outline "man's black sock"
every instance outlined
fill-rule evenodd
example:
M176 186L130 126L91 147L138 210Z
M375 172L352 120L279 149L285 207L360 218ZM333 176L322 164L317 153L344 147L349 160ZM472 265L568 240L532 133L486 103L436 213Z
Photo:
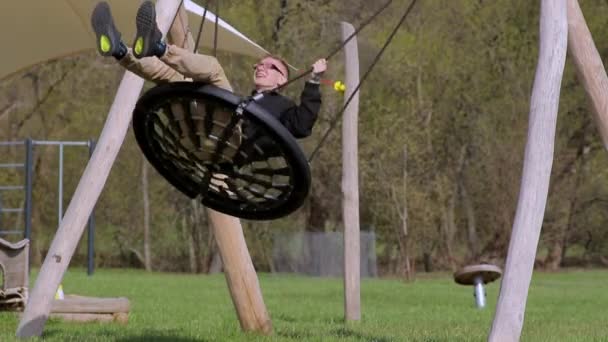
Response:
M156 57L161 58L165 53L167 49L167 44L161 40L159 40L154 48L154 54Z
M120 41L116 51L111 55L117 60L121 60L128 53L128 49L126 45L121 41Z

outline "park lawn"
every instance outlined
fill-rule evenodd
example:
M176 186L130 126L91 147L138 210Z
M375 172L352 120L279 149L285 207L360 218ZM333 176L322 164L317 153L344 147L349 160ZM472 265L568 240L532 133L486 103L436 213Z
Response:
M203 341L484 341L490 328L499 289L498 283L487 286L487 306L483 311L475 308L472 288L456 285L448 273L420 274L414 283L405 283L395 279L364 279L361 284L362 304L362 318L360 322L345 324L343 320L343 295L342 280L337 278L316 278L288 275L259 274L265 302L273 322L274 334L270 337L241 333L223 275L197 275L166 273L148 273L138 270L124 269L98 270L94 276L88 278L84 269L70 269L64 278L63 285L65 293L103 297L126 296L131 300L131 311L128 324L104 323L70 323L53 320L48 320L43 337L43 341L149 341L178 342ZM592 271L572 270L558 273L535 273L528 298L522 341L608 341L608 271ZM0 341L14 341L18 318L14 313L0 313Z

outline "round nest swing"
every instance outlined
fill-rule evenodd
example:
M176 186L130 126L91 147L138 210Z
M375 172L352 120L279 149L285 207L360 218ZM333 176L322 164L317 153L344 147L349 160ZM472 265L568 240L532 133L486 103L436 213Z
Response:
M311 180L309 165L302 151L293 137L282 124L251 98L242 98L229 91L211 85L193 82L175 82L157 86L148 91L138 100L133 116L133 127L136 139L145 156L158 172L174 186L189 197L199 199L203 205L220 212L245 219L260 220L276 219L289 214L301 206L309 191Z

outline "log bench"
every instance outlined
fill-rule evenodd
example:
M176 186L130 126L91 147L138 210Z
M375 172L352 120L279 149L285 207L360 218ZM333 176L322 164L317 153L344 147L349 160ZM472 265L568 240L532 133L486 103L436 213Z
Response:
M50 316L52 318L59 318L67 321L86 322L96 321L99 322L116 322L125 324L128 322L128 318L130 307L130 303L128 299L124 297L110 298L105 298L91 297L72 295L66 295L64 299L53 299Z

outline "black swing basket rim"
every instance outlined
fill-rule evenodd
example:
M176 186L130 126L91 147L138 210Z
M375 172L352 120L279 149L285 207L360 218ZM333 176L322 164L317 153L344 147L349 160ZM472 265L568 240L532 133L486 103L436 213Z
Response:
M228 206L223 206L211 196L201 196L200 200L203 205L214 210L236 217L253 220L270 220L284 217L301 207L310 190L311 178L309 164L299 145L285 127L262 107L251 100L244 108L243 115L254 122L263 126L268 134L275 140L279 142L282 150L286 151L284 156L291 168L294 180L292 192L288 199L270 210L252 210L244 211L239 208ZM144 93L138 101L134 110L132 123L135 138L143 153L149 162L170 184L189 197L195 199L200 195L185 181L176 176L162 161L154 151L153 141L148 137L150 125L153 121L148 118L151 108L158 107L159 103L171 97L213 98L214 100L235 108L245 99L227 90L205 83L184 81L159 84Z

